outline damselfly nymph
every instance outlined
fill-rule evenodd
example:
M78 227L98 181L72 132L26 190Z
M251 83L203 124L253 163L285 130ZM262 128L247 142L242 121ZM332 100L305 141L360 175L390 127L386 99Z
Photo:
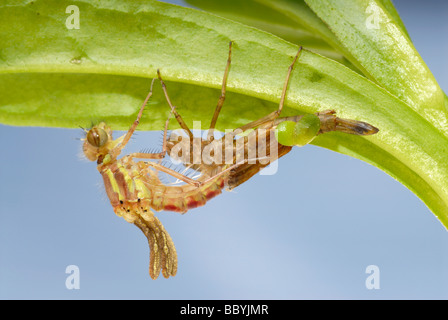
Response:
M278 109L266 116L235 129L227 133L218 140L214 138L214 130L226 96L226 85L231 62L232 42L230 42L228 58L221 87L221 95L216 106L206 138L194 137L191 131L175 109L168 95L166 87L158 71L158 75L168 103L173 111L180 126L186 134L187 139L180 139L176 136L169 138L167 145L167 150L171 157L187 166L196 170L207 176L211 176L232 165L227 181L227 190L231 190L247 180L274 161L290 152L293 146L303 146L310 143L317 136L326 133L336 131L348 134L364 136L376 134L379 130L371 124L362 121L338 118L334 110L326 110L313 114L309 114L286 117L280 117L284 105L290 77L296 62L302 51L302 47L300 47L289 68L285 79ZM211 157L212 161L198 161L194 159L204 159L204 154L208 154L210 150L219 150L220 155L228 154L233 155L230 160L222 161L223 157L218 157L221 161L213 161L217 157ZM245 132L251 133L244 135Z

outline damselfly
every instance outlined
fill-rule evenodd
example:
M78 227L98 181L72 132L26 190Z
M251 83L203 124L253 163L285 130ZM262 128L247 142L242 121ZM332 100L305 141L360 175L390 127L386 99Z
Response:
M83 151L88 160L97 161L97 168L103 179L107 195L116 214L141 229L147 238L150 248L150 257L149 274L155 280L162 270L163 277L175 276L177 270L177 253L172 239L152 210L157 211L163 210L184 213L193 208L204 205L208 200L220 194L224 187L233 188L244 182L272 161L288 153L294 145L303 145L309 143L316 135L332 131L340 131L352 134L367 135L376 133L378 129L364 122L337 118L332 111L320 112L314 115L287 117L279 117L282 110L290 77L294 64L300 55L302 47L298 52L288 70L278 110L262 118L234 130L219 140L214 140L214 131L217 120L225 99L226 84L230 66L232 42L230 42L228 59L223 79L221 93L206 139L200 139L199 153L203 154L205 149L211 147L215 151L236 151L231 160L224 163L213 161L206 163L189 163L194 154L195 137L171 102L159 70L157 72L167 101L173 114L181 127L188 135L186 147L187 152L179 155L183 160L184 164L201 173L200 178L194 179L151 160L162 160L168 151L172 151L180 144L180 140L168 141L167 133L170 116L166 121L163 136L162 151L157 153L137 152L118 158L136 129L142 117L144 108L152 95L154 79L151 84L151 88L139 111L136 119L126 134L114 140L111 128L102 122L87 131L83 147ZM167 185L161 182L158 172L163 172L186 183L183 185ZM255 144L249 144L250 136L238 137L238 134L254 128ZM264 159L259 157L254 160L250 155L254 150L258 155L263 147ZM262 130L265 140L275 141L262 147L260 143ZM238 159L238 154L243 155L242 159ZM143 161L135 161L135 159L146 159ZM276 140L271 139L275 134ZM226 144L227 139L232 142Z
M165 277L174 276L177 271L177 255L173 241L151 209L157 211L165 210L183 213L192 208L204 205L208 200L221 193L221 189L226 185L226 181L231 169L237 165L227 167L221 166L216 174L209 176L204 175L195 180L155 162L149 161L135 161L135 159L144 159L148 160L163 159L166 153L167 131L170 118L168 118L165 125L162 151L157 153L132 153L121 158L118 157L131 138L138 125L143 113L144 108L152 94L153 80L150 91L141 107L136 119L126 134L114 140L111 128L102 122L88 130L83 145L83 152L87 159L97 162L97 168L102 176L107 194L115 213L129 222L134 224L142 230L148 240L150 248L150 262L149 271L151 278L156 279L161 271ZM186 183L185 185L166 185L159 180L158 172L164 172Z

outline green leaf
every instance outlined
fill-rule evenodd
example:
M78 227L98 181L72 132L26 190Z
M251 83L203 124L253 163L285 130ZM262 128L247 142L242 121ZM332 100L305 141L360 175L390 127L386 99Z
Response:
M444 95L430 71L416 50L404 29L397 21L396 16L385 8L382 3L387 1L373 0L369 1L359 0L342 1L334 0L305 0L310 7L328 26L336 36L344 48L350 52L353 57L347 57L350 61L362 70L364 74L379 84L394 95L402 100L433 124L446 135L448 135L448 128L446 124L448 120L446 110L444 106Z
M337 43L337 39L327 27L306 4L304 0L280 0L276 1L266 0L249 0L241 1L237 0L221 1L197 0L187 0L188 3L204 10L215 13L220 16L252 26L276 35L295 44L301 45L312 51L331 58L344 64L351 68L356 69L340 52L340 47Z
M0 6L0 121L7 124L70 127L88 124L92 121L105 120L115 129L127 129L132 122L159 67L167 85L172 101L191 126L193 120L203 120L203 129L207 128L218 98L230 40L234 41L226 102L218 122L220 129L233 128L265 115L277 108L287 69L297 51L297 46L266 32L206 13L154 1L92 1L38 0L34 1L5 1ZM309 113L332 108L342 117L366 121L381 129L376 136L362 137L333 133L320 136L314 140L316 144L362 159L382 169L414 191L433 211L444 225L448 226L448 182L447 138L424 109L443 111L448 99L442 94L441 107L438 103L438 90L431 87L432 77L405 82L404 73L395 80L389 78L381 82L376 77L379 67L367 61L363 67L375 82L332 60L304 50L294 69L286 99L286 114ZM160 129L169 110L158 84L154 87L154 95L141 123L142 129ZM78 5L80 14L80 29L67 29L66 20L70 15L64 12L69 5ZM402 59L414 59L407 71L421 69L422 62L414 48L409 57L391 50ZM408 87L411 83L421 90L427 86L433 89L427 96L414 101L415 93L408 97ZM355 61L362 61L368 53L345 46ZM389 22L399 31L401 41L409 41L402 28L392 17ZM385 85L394 80L403 90L396 94ZM355 41L365 41L363 49L374 45L366 33ZM343 29L336 26L339 43L346 45ZM314 7L328 25L333 19ZM375 53L381 58L388 47L382 46ZM390 57L391 69L400 62ZM353 31L348 25L346 35Z
M406 34L408 38L410 38L407 30L398 12L393 4L391 0L379 0L379 3L386 9L390 16L394 21L396 25L400 28L402 32Z

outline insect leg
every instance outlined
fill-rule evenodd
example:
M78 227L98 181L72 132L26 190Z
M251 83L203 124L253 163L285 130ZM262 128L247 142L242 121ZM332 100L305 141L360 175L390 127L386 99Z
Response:
M230 41L229 45L229 49L228 58L223 78L222 82L221 95L218 101L209 129L208 133L207 138L208 141L212 141L214 139L213 134L219 114L221 110L225 100L226 87L231 61L231 55L232 41Z
M165 157L167 149L167 134L170 117L168 117L165 123L165 126L163 136L162 151L157 153L145 153L143 152L133 153L127 156L133 158L152 159L162 159Z
M116 155L120 154L121 150L126 146L136 129L143 114L143 111L147 103L152 95L153 86L154 82L154 78L151 83L151 85L150 90L141 107L137 116L137 118L131 126L130 128L119 145L115 147L113 151Z
M202 185L201 184L200 182L190 178L174 170L168 168L160 164L152 162L144 162L145 166L154 168L155 170L164 172L182 181L191 185L198 186ZM128 155L129 158L133 155Z
M297 60L301 54L303 48L301 45L291 65L289 66L288 71L283 88L278 110L274 113L276 113L276 117L275 118L280 115L283 108L284 103L288 86L291 73Z
M303 49L301 45L292 63L289 67L282 91L281 98L279 104L279 108L275 111L271 113L266 116L235 129L233 134L235 134L235 131L243 132L247 130L252 129L263 125L270 124L266 127L270 127L274 126L274 122L279 115L281 114L283 107L290 78L293 69L296 62L300 56Z
M170 99L164 82L161 76L159 68L157 71L158 77L161 83L164 94L167 101L171 109L171 110L180 126L186 131L189 136L192 141L194 137L192 133L182 118L177 112L175 106L173 106Z

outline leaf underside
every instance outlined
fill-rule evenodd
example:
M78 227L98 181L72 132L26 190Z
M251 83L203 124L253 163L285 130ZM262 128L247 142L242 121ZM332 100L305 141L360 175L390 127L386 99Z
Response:
M193 121L201 121L202 129L207 129L219 96L222 78L228 54L228 42L233 41L232 62L228 80L226 101L218 122L218 129L235 128L276 110L288 67L299 47L270 33L208 13L154 1L92 1L37 0L33 1L8 1L0 5L0 122L8 125L60 127L72 128L89 125L93 122L105 121L118 131L129 128L150 88L151 81L159 68L171 99L191 127ZM285 114L310 113L333 108L341 117L365 121L381 129L378 134L366 138L335 133L318 136L314 144L355 157L376 166L401 182L422 199L444 225L448 227L448 163L446 159L447 133L444 126L448 101L413 48L399 17L389 7L388 16L400 40L408 45L414 64L392 81L393 70L383 79L380 73L382 66L365 60L368 51L375 49L377 62L392 49L372 42L361 24L351 21L357 31L352 34L339 25L345 16L341 6L333 1L319 2L293 2L306 8L300 21L297 17L299 10L295 7L296 16L288 16L289 21L281 18L291 1L258 0L258 4L272 10L274 2L278 13L264 23L265 30L273 29L290 35L289 41L308 41L311 47L306 47L295 66L287 93ZM143 130L160 130L169 112L160 84L155 82L153 95L139 127ZM70 5L78 5L80 14L80 29L68 29L65 22L69 16L64 10ZM397 65L407 55L390 51L392 64ZM412 78L409 83L405 73L417 71L425 75L423 81ZM348 44L350 34L363 44L359 52ZM416 97L407 89L413 85L429 94ZM328 19L325 4L333 6L336 14ZM263 20L242 14L246 21L256 21L261 28ZM385 10L390 4L384 0L375 2ZM353 6L360 6L361 2L352 0ZM327 57L335 57L342 64ZM402 88L395 93L392 88ZM170 126L176 128L174 120Z

